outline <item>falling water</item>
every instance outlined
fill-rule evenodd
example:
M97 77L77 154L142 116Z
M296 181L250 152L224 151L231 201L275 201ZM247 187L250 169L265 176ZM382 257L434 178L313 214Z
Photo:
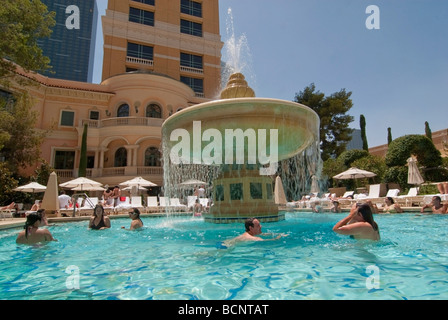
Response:
M252 88L256 89L256 81L252 66L252 57L247 37L244 33L237 37L235 31L233 13L230 7L227 12L226 27L226 34L227 38L224 43L222 60L226 62L222 72L222 82L224 87L228 80L231 74L239 72L244 74L249 80Z
M305 150L289 159L280 161L276 175L272 175L273 183L277 175L281 177L286 196L288 201L299 200L302 196L311 193L312 176L320 178L322 171L322 161L320 157L319 141L314 141ZM173 164L170 159L169 140L169 134L162 129L162 145L164 173L164 186L162 190L165 197L178 198L186 204L187 196L193 194L194 186L187 188L179 186L181 183L189 179L195 179L204 181L209 189L208 197L211 197L211 193L213 186L213 182L219 175L221 167L216 165L190 164ZM223 72L223 80L227 84L227 79L232 73L244 71L251 79L255 78L251 69L252 58L250 52L247 39L244 33L241 37L236 37L234 27L232 11L229 7L228 11L227 32L228 38L225 43L224 48L223 60L227 62ZM326 187L319 182L320 190L323 191ZM297 134L296 132L290 132L291 136ZM173 209L167 209L168 213Z

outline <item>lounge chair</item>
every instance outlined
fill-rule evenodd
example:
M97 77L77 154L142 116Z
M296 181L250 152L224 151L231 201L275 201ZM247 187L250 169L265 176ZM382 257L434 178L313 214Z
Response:
M418 195L419 189L418 187L414 187L410 188L407 195L405 195L397 196L394 200L400 205L406 207L410 207L414 204L417 206L422 206L424 202L423 199L424 197Z
M159 211L159 207L158 203L157 196L149 196L147 197L146 212L157 212Z
M128 197L119 197L118 200L117 204L114 208L114 212L117 214L123 211L129 210L132 206L131 207L130 198Z
M171 202L169 197L160 196L159 199L160 204L159 205L161 209L162 210L171 209L175 209L175 206L171 205Z
M195 202L196 202L197 196L188 196L187 199L187 204L188 210L193 210Z
M144 206L142 204L142 200L140 196L132 196L130 199L130 204L132 208L136 208L140 210L144 210Z
M15 209L1 209L0 212L0 218L3 219L9 218L13 218L13 210L15 213Z
M183 211L187 211L187 205L181 204L179 198L172 198L170 199L171 205L172 207L173 205L176 209L177 210Z

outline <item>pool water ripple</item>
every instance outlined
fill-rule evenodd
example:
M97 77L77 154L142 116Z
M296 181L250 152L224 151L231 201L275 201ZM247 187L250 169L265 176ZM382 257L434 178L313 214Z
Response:
M242 225L217 225L206 223L199 219L181 218L143 218L145 226L141 231L130 232L119 228L129 224L129 219L112 219L112 229L97 231L87 229L87 222L61 223L49 228L58 242L35 246L18 246L14 240L20 228L0 232L0 299L182 299L250 300L291 299L447 299L448 251L446 243L448 216L419 216L409 213L397 215L380 215L374 216L380 227L382 240L378 242L357 241L333 233L331 227L345 215L339 214L287 213L285 222L263 223L263 232L284 233L288 236L276 241L242 243L229 248L221 247L221 242L244 232ZM72 274L65 272L68 266L75 266L79 272L79 288L69 288L66 281ZM368 285L372 277L371 267L378 271L379 287L375 288Z

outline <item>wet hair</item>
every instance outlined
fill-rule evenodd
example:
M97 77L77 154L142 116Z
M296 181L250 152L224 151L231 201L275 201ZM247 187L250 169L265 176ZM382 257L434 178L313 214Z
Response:
M254 227L254 223L253 221L257 218L247 218L245 221L245 229L246 231L250 231L250 227Z
M28 235L28 229L36 223L36 221L41 221L42 217L42 213L40 212L41 210L37 211L39 212L32 212L27 215L27 218L24 227L25 231L25 235L26 239Z
M137 218L139 219L143 226L143 222L140 217L140 213L139 209L135 208L132 208L134 214L137 214Z
M388 199L393 205L394 203L394 201L392 197L386 197L386 199Z
M362 215L363 219L372 226L374 230L379 232L379 229L377 224L374 220L373 218L373 214L369 205L367 204L361 204L358 208L358 212Z

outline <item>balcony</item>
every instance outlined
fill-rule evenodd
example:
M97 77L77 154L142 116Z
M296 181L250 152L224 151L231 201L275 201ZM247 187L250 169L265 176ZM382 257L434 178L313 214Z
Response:
M141 176L145 178L150 180L161 181L163 180L163 167L154 167L129 166L125 167L115 167L92 169L86 169L86 177L90 178L94 180L102 180L99 178L113 178L118 183L128 179L130 177ZM78 168L73 169L56 169L55 172L59 178L59 182L62 183L74 179L78 177Z
M129 63L141 65L150 66L152 67L154 63L154 61L152 60L140 58L128 56L126 58L126 62Z
M101 120L95 120L85 119L81 121L81 128L86 122L89 128L102 128L118 126L137 126L158 127L162 127L164 120L160 118L138 117L116 117L112 118L109 118Z

